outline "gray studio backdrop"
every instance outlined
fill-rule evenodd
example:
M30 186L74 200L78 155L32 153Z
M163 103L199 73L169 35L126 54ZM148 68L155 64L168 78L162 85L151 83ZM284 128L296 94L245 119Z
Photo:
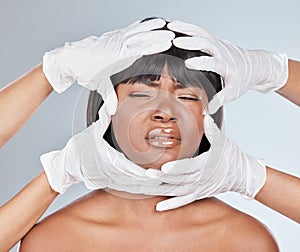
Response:
M291 58L300 59L300 17L299 13L300 5L298 1L263 1L259 0L247 1L207 1L199 0L173 1L141 0L137 1L65 0L30 0L24 1L18 0L0 1L0 88L14 80L40 62L44 52L63 45L64 41L75 41L91 35L99 35L110 30L126 26L135 21L150 16L160 16L172 20L176 19L201 25L213 34L219 37L248 48L257 49L263 48L269 50L286 52ZM299 133L300 125L300 109L275 94L263 95L253 92L226 106L226 132L242 149L254 156L267 160L269 165L300 177ZM19 190L42 170L39 160L40 155L51 150L61 148L72 135L72 121L75 104L82 89L76 85L60 96L53 92L31 119L0 151L0 204L3 204L16 194ZM221 196L226 202L256 217L270 228L277 240L282 251L299 251L300 226L286 218L254 201L246 201L238 195L228 193ZM83 185L76 185L55 201L45 214L46 215L58 209L87 192Z

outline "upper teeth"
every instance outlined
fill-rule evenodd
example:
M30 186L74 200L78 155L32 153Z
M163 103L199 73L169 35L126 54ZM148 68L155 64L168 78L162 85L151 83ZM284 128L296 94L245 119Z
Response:
M154 136L153 139L173 139L173 137L159 136Z

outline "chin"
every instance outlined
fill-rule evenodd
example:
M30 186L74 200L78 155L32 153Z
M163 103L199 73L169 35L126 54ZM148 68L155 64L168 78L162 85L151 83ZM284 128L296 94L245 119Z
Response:
M138 153L133 151L125 153L123 152L126 156L129 159L134 163L145 169L150 169L148 168L157 169L161 169L162 165L168 162L175 161L181 159L193 157L193 155L195 151L185 149L185 152L181 151L181 148L166 148L162 150L163 149L157 148L152 148L151 151L146 152L142 152L142 151Z
M178 158L178 156L174 156L176 157L170 155L168 156L165 155L152 162L148 163L144 162L142 164L140 163L136 163L140 166L145 169L150 169L148 168L156 169L160 170L163 164L164 164L168 162L175 161L181 158Z

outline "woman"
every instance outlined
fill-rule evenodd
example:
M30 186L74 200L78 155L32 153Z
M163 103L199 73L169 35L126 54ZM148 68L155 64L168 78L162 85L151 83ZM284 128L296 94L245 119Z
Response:
M63 80L52 83L45 77L45 73L49 74L43 66L39 65L19 79L4 88L0 90L0 145L3 146L31 116L38 107L52 91L53 87L58 90L60 85L64 85ZM2 230L0 239L1 251L7 251L25 235L44 212L49 205L56 197L59 194L51 188L48 180L44 172L43 172L12 199L4 205L0 207L0 225ZM265 185L257 195L256 199L268 206L294 220L300 222L299 216L299 208L294 199L299 197L299 179L267 167L267 179ZM68 49L73 47L69 45L55 52L57 56L66 64L57 69L56 76L64 76L73 81L85 80L86 74L84 71L78 72L74 66L74 61L69 60L71 58L75 59L79 57L80 53L91 45L85 40L81 47L73 48L72 55ZM299 87L299 62L289 60L289 77L286 85L277 92L282 92L284 96L296 102L299 101ZM235 52L229 57L220 58L221 61L225 62L225 67L229 69L224 77L226 86L231 84L229 80L233 79L233 83L240 83L238 79L244 76L243 64L232 65L231 58L233 62L238 62L240 56L248 57L240 52ZM88 66L95 55L105 55L109 53L112 59L120 55L117 49L109 45L116 43L116 39L112 39L107 43L103 43L91 54L84 54L83 62ZM223 56L222 51L230 52L220 45L217 49L222 53L218 54ZM148 30L162 27L164 23L155 27L146 25ZM252 60L260 57L253 52ZM75 61L79 70L81 61ZM219 182L219 175L215 178L221 185L223 180ZM266 68L261 68L260 71L267 72ZM18 209L24 209L21 216ZM204 193L199 195L199 198L205 197ZM281 204L283 198L285 198L285 204ZM226 42L222 41L221 45L226 45ZM206 187L207 191L212 190ZM218 46L218 42L213 44ZM56 61L56 65L61 63ZM238 69L237 73L233 69ZM273 76L270 72L268 76ZM257 84L254 79L253 84ZM250 72L247 76L251 77ZM218 72L218 68L214 71Z
M147 197L114 190L97 190L80 199L63 209L50 216L34 227L28 235L23 240L20 251L165 251L254 251L279 251L273 238L263 225L251 217L213 198L198 201L172 211L158 212L154 209L157 203L168 198L164 196ZM123 152L127 158L145 169L160 169L165 163L179 159L189 158L207 151L209 147L209 143L203 135L205 125L213 123L208 116L204 116L209 100L213 98L212 86L217 93L221 88L221 82L219 77L214 73L186 70L183 60L195 56L202 56L206 54L197 51L190 52L173 47L162 54L143 57L127 69L111 77L113 83L117 84L115 88L118 99L118 106L116 112L112 117L111 128L106 132L105 137L110 145ZM89 106L98 107L92 94ZM222 113L218 112L215 116L220 125ZM99 120L101 120L105 109L101 107L99 113Z

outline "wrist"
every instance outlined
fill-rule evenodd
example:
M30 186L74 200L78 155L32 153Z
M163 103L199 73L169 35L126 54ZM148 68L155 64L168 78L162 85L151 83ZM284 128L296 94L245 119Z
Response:
M254 53L253 57L255 58L253 66L254 70L252 74L255 76L257 73L261 73L261 75L253 89L260 92L265 93L272 92L277 90L281 88L286 84L288 77L288 59L286 53L278 53L261 50L257 51L253 51Z
M34 77L38 79L39 86L36 88L40 88L43 89L45 93L49 94L53 91L53 87L52 86L46 77L44 72L43 71L43 65L41 62L40 64L33 68L33 71Z
M264 160L254 159L256 158L251 158L248 163L247 166L246 185L246 189L242 194L244 198L249 199L251 200L255 198L266 182L266 165Z
M49 185L52 190L56 192L61 194L65 192L67 188L64 185L65 176L64 171L64 165L55 163L55 161L60 154L60 151L53 151L48 153L41 155L40 160L44 169L44 173Z
M51 197L56 196L60 193L57 192L51 187L46 174L44 170L38 177L39 180L40 178L41 183L44 184L47 191L47 195L49 195Z
M58 49L53 51L47 52L44 54L43 59L42 69L45 77L55 91L59 94L63 92L73 84L76 80L76 78L71 74L73 74L71 70L65 65L68 60L69 55L63 51L65 49Z

